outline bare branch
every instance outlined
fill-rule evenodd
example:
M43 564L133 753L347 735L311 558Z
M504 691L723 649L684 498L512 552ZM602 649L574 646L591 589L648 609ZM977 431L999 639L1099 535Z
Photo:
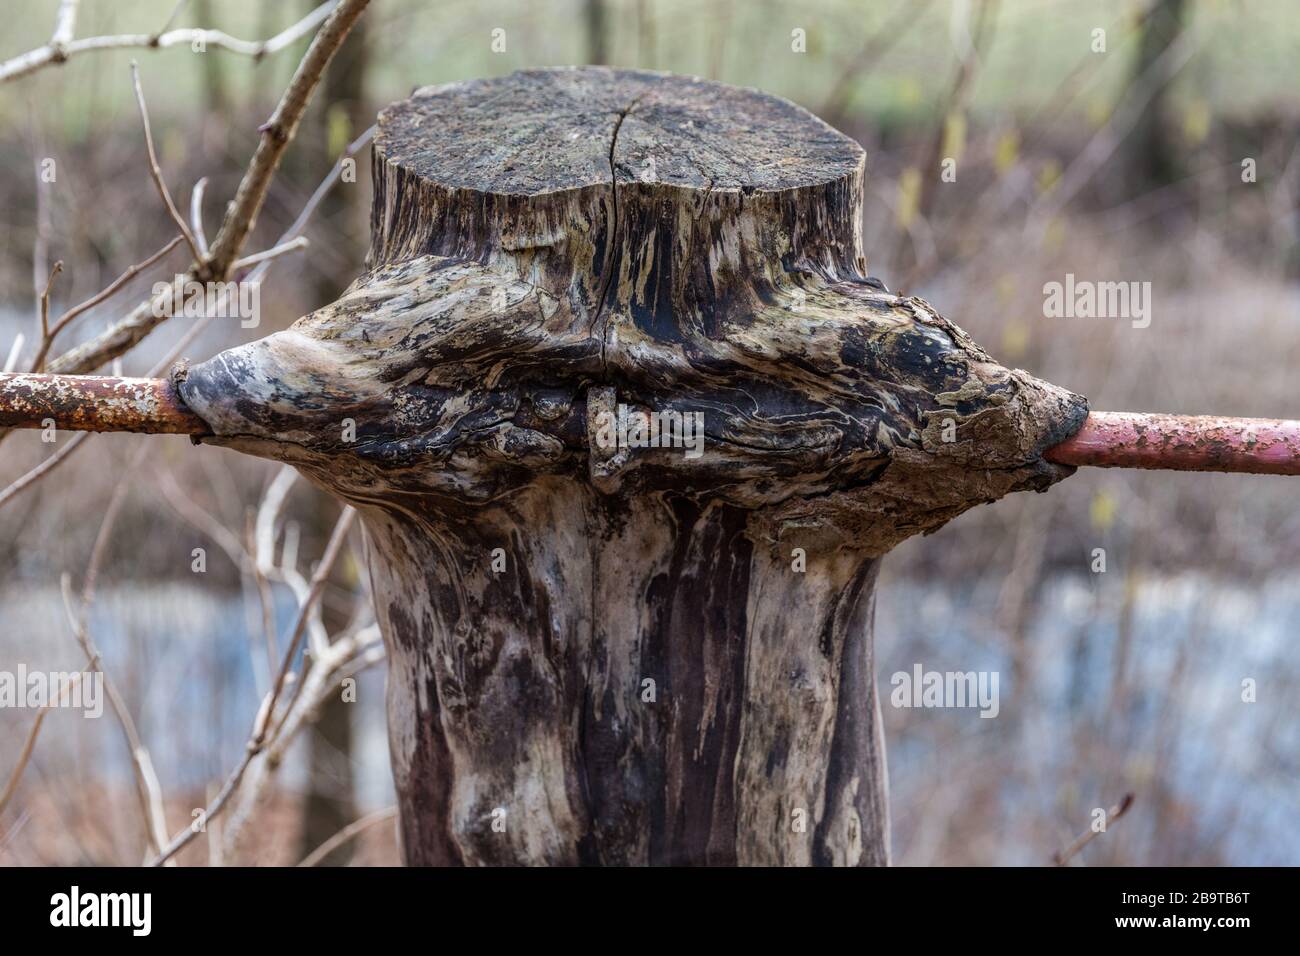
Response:
M275 623L273 596L270 584L265 575L257 551L253 518L249 514L245 529L245 549L253 558L250 567L261 608L263 631L267 654L267 674L274 672L276 667L277 637Z
M355 509L350 506L345 506L334 528L324 553L311 579L310 588L305 600L300 603L299 612L281 668L271 694L271 703L266 712L266 723L258 732L256 743L258 750L263 745L270 722L273 718L275 705L283 690L295 657L307 630L313 607L320 597L331 569L342 547L356 514Z
M31 469L0 492L0 507L2 507L20 493L44 477L71 455L73 451L89 437L90 432L80 432L56 452Z
M1056 853L1053 858L1053 863L1058 866L1064 866L1094 838L1098 835L1099 831L1089 828L1064 849ZM1122 817L1128 810L1134 801L1134 794L1126 793L1118 805L1113 807L1106 813L1105 822L1107 826Z
M169 31L186 5L189 0L177 0L173 7L172 11L162 27L158 32L159 37Z
M330 189L339 181L345 161L365 146L376 132L373 125L353 142L328 175L324 178L290 227L280 237L279 244L283 245L299 234ZM49 473L75 451L90 433L82 432L73 437L69 443L0 492L0 507ZM150 377L164 372L206 328L213 319L211 314L197 321L176 344L149 372ZM245 281L260 281L275 260L267 260L259 263ZM14 354L21 349L21 341L15 341ZM228 290L223 290L221 301L228 297ZM0 426L0 440L7 433ZM149 302L140 308L149 309ZM6 372L12 367L7 364Z
M208 254L208 248L202 215L202 202L208 181L207 177L202 177L195 184L191 192L190 213L190 225L201 254L201 258L206 258Z
M167 30L175 14L170 17L164 31L152 34L132 34L72 39L76 4L75 0L65 0L59 12L56 33L50 43L0 64L0 84L19 78L50 64L61 64L74 55L97 50L133 48L155 50L184 45L200 45L219 48L259 60L288 47L317 27L333 10L339 0L327 0L299 21L275 36L260 42L241 40L218 30L195 28ZM70 6L72 12L64 14Z
M17 789L20 780L30 760L42 725L50 709L56 705L51 701L39 709L24 744L15 767L11 772L4 790L0 795L0 815L4 812ZM59 693L59 700L63 701L74 686L88 671L83 669L66 681Z
M189 246L195 262L203 262L204 256L186 222L177 208L163 177L157 158L146 104L136 62L132 60L131 69L133 87L142 122L151 175L167 210Z
M312 607L319 598L331 569L341 550L356 514L352 507L346 505L337 521L323 555L312 578L310 591L306 600L300 606L294 629L271 692L264 701L254 721L253 730L241 761L227 779L213 804L206 810L205 819L209 819L219 813L239 786L251 762L275 738L268 735L273 722L277 703L287 682L307 627ZM177 835L150 865L155 866L162 865L192 840L198 831L188 827Z
M393 819L397 814L397 808L393 806L369 814L344 827L328 839L297 864L298 867L313 867L337 848L371 827L387 820Z
M48 294L42 297L44 322L43 340L37 355L32 364L32 371L40 372L55 338L77 317L108 299L140 273L154 264L171 251L183 239L179 234L151 256L137 264L133 264L107 287L78 305L66 311L52 327L48 327Z
M9 353L2 367L0 367L0 372L11 372L16 368L25 340L23 333L17 333L13 342Z
M301 606L310 596L310 584L296 569L286 553L277 564L275 557L276 526L289 491L297 480L298 474L294 466L284 465L267 488L257 511L253 537L253 550L259 586L273 578L287 585ZM317 657L322 656L330 644L320 611L320 602L315 602L309 623L308 635L311 652Z
M206 822L218 816L234 791L238 787L255 755L251 747L246 749L239 763L225 781L217 795L205 809L203 818ZM158 857L151 861L150 866L162 866L193 839L199 831L190 826L176 835Z
M40 300L43 280L48 277L49 267L48 262L50 221L49 200L48 196L50 185L46 180L41 160L37 158L35 164L36 175L35 196L35 233L32 252L33 272L33 287L37 305L37 314L39 318Z
M312 42L270 121L263 129L263 137L247 169L205 264L194 262L185 278L200 281L225 281L252 229L274 172L325 69L369 0L341 0ZM153 299L136 307L130 314L96 337L50 362L50 371L73 374L93 371L108 361L125 353L168 318Z
M149 851L158 851L166 840L167 828L162 809L160 789L148 751L143 744L125 701L112 678L105 672L101 653L91 637L87 623L89 605L93 601L95 580L128 488L125 475L118 482L107 508L99 530L88 566L80 606L74 609L69 575L63 574L61 582L65 608L74 637L87 658L87 669L101 673L106 692L132 758L137 794L145 824ZM143 458L145 448L141 447L127 471L133 470Z
M1036 229L1065 207L1105 164L1123 141L1133 130L1156 93L1176 77L1198 51L1200 42L1195 31L1185 31L1152 63L1145 73L1127 88L1121 101L1107 121L1094 135L1064 171L1051 191L1043 195L1030 211L1031 228Z
M182 240L183 236L178 235L146 259L129 267L105 289L64 313L51 331L51 336L55 335L71 321L88 310L97 306L114 294L135 277L167 255Z
M307 248L310 243L306 237L299 237L268 249L237 260L231 266L231 272L277 258L283 255Z
M245 549L236 535L230 531L214 516L202 507L181 489L170 470L162 470L159 474L159 483L164 496L173 509L184 521L212 540L223 550L234 565L244 573L248 570L250 562Z
M350 630L333 642L325 652L314 659L303 680L296 683L294 696L284 710L284 716L276 730L269 738L254 771L241 787L237 806L232 810L224 842L225 854L230 856L237 846L243 829L275 771L282 765L289 748L328 695L334 691L343 679L383 660L384 654L378 625L373 623L368 626Z
M57 13L55 30L51 40L51 45L57 47L64 47L73 39L77 10L80 0L62 0Z
M932 0L901 0L891 15L867 40L858 53L844 68L824 100L820 112L830 118L841 115L852 94L854 87L872 67L878 63L906 32L907 28L919 20Z
M56 262L50 272L40 297L40 325L43 338L49 338L49 301L54 279L63 270L63 264L61 260Z
M312 95L330 61L370 0L342 0L313 41L270 119L259 128L262 138L237 191L234 203L212 245L210 265L212 271L223 276L236 258L254 227L272 178L284 152L295 133Z
M31 728L28 733L16 764L10 774L4 790L0 795L0 814L6 809L16 790L23 774L29 762L45 718L52 705L47 704L38 710Z
M343 154L318 186L288 230L279 238L282 245L286 240L300 234L312 214L341 177L346 164L350 160L371 141L378 127L373 124L345 149Z

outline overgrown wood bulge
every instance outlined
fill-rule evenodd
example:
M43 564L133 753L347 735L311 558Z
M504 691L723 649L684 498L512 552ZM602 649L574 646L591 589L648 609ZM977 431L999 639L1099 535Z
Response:
M375 147L372 245L366 271L338 301L278 333L176 374L180 395L213 433L202 441L288 462L359 509L367 534L377 612L388 645L390 738L405 855L410 863L885 863L889 860L885 764L872 662L871 623L877 563L896 543L1015 490L1042 490L1072 470L1041 455L1084 422L1084 399L999 364L923 300L892 294L868 275L859 222L866 158L855 143L796 106L762 93L676 76L593 68L531 72L422 90L382 113Z

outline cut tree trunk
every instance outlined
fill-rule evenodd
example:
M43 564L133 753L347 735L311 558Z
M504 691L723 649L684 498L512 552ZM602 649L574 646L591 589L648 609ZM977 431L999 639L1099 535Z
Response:
M181 397L212 433L201 440L288 462L359 509L366 529L376 609L388 645L390 741L406 860L419 864L886 864L889 860L885 761L873 668L871 625L878 560L897 543L1016 489L1042 490L1073 470L1041 455L1081 426L1084 399L998 364L921 299L892 295L867 274L859 222L865 164L861 148L805 111L769 95L681 77L593 68L531 72L422 90L380 115L369 269L339 300L283 331L176 374ZM658 414L679 447L644 446L637 428ZM702 447L688 429L702 415Z

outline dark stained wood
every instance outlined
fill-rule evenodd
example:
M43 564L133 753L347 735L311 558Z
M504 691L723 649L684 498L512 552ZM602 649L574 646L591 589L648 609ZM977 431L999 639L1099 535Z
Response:
M377 612L388 643L391 747L407 861L422 864L886 864L889 858L885 763L872 661L871 625L878 560L900 541L1013 491L1044 489L1073 470L1043 460L1042 451L1076 431L1087 412L1084 399L1000 365L921 299L891 294L868 277L859 221L866 158L859 146L798 107L760 92L663 74L589 69L536 71L420 91L380 114L369 270L335 303L260 341L234 349L178 375L181 394L214 434L203 440L295 464L313 480L360 508L366 527ZM704 449L600 447L600 415L619 408L704 414Z

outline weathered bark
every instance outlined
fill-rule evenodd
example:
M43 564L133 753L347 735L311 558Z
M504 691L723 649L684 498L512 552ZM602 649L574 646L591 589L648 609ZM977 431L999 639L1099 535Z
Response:
M1072 470L1043 460L1042 451L1076 431L1087 412L1083 399L998 364L922 300L892 295L866 273L859 216L865 163L860 147L804 111L762 93L658 74L589 69L533 72L424 90L381 114L368 271L335 303L264 339L177 374L181 395L214 434L202 440L285 461L359 508L367 531L377 611L389 648L390 739L406 858L413 863L887 863L889 856L884 754L872 668L871 621L878 559L900 541L1014 490L1043 489ZM622 404L639 411L703 412L704 446L697 458L678 448L603 447L608 418Z
M339 690L324 700L310 733L306 790L304 795L298 857L303 859L357 819L353 765L354 735L351 705ZM365 103L366 79L370 60L367 21L362 17L351 32L325 74L322 96L309 111L307 130L313 141L313 156L332 155L331 131L336 109L346 115L348 140L371 124L374 110ZM360 226L362 209L358 195L352 190L334 189L321 198L319 218L335 225L338 253L359 259L364 249ZM316 302L329 302L337 297L349 278L321 269L314 279ZM325 856L320 865L347 865L356 846L349 840ZM326 507L313 507L308 521L323 540L330 534ZM346 586L349 572L341 561L334 564L330 584ZM342 619L343 614L326 606L322 610L331 633L347 622L341 619L330 622L330 614Z

